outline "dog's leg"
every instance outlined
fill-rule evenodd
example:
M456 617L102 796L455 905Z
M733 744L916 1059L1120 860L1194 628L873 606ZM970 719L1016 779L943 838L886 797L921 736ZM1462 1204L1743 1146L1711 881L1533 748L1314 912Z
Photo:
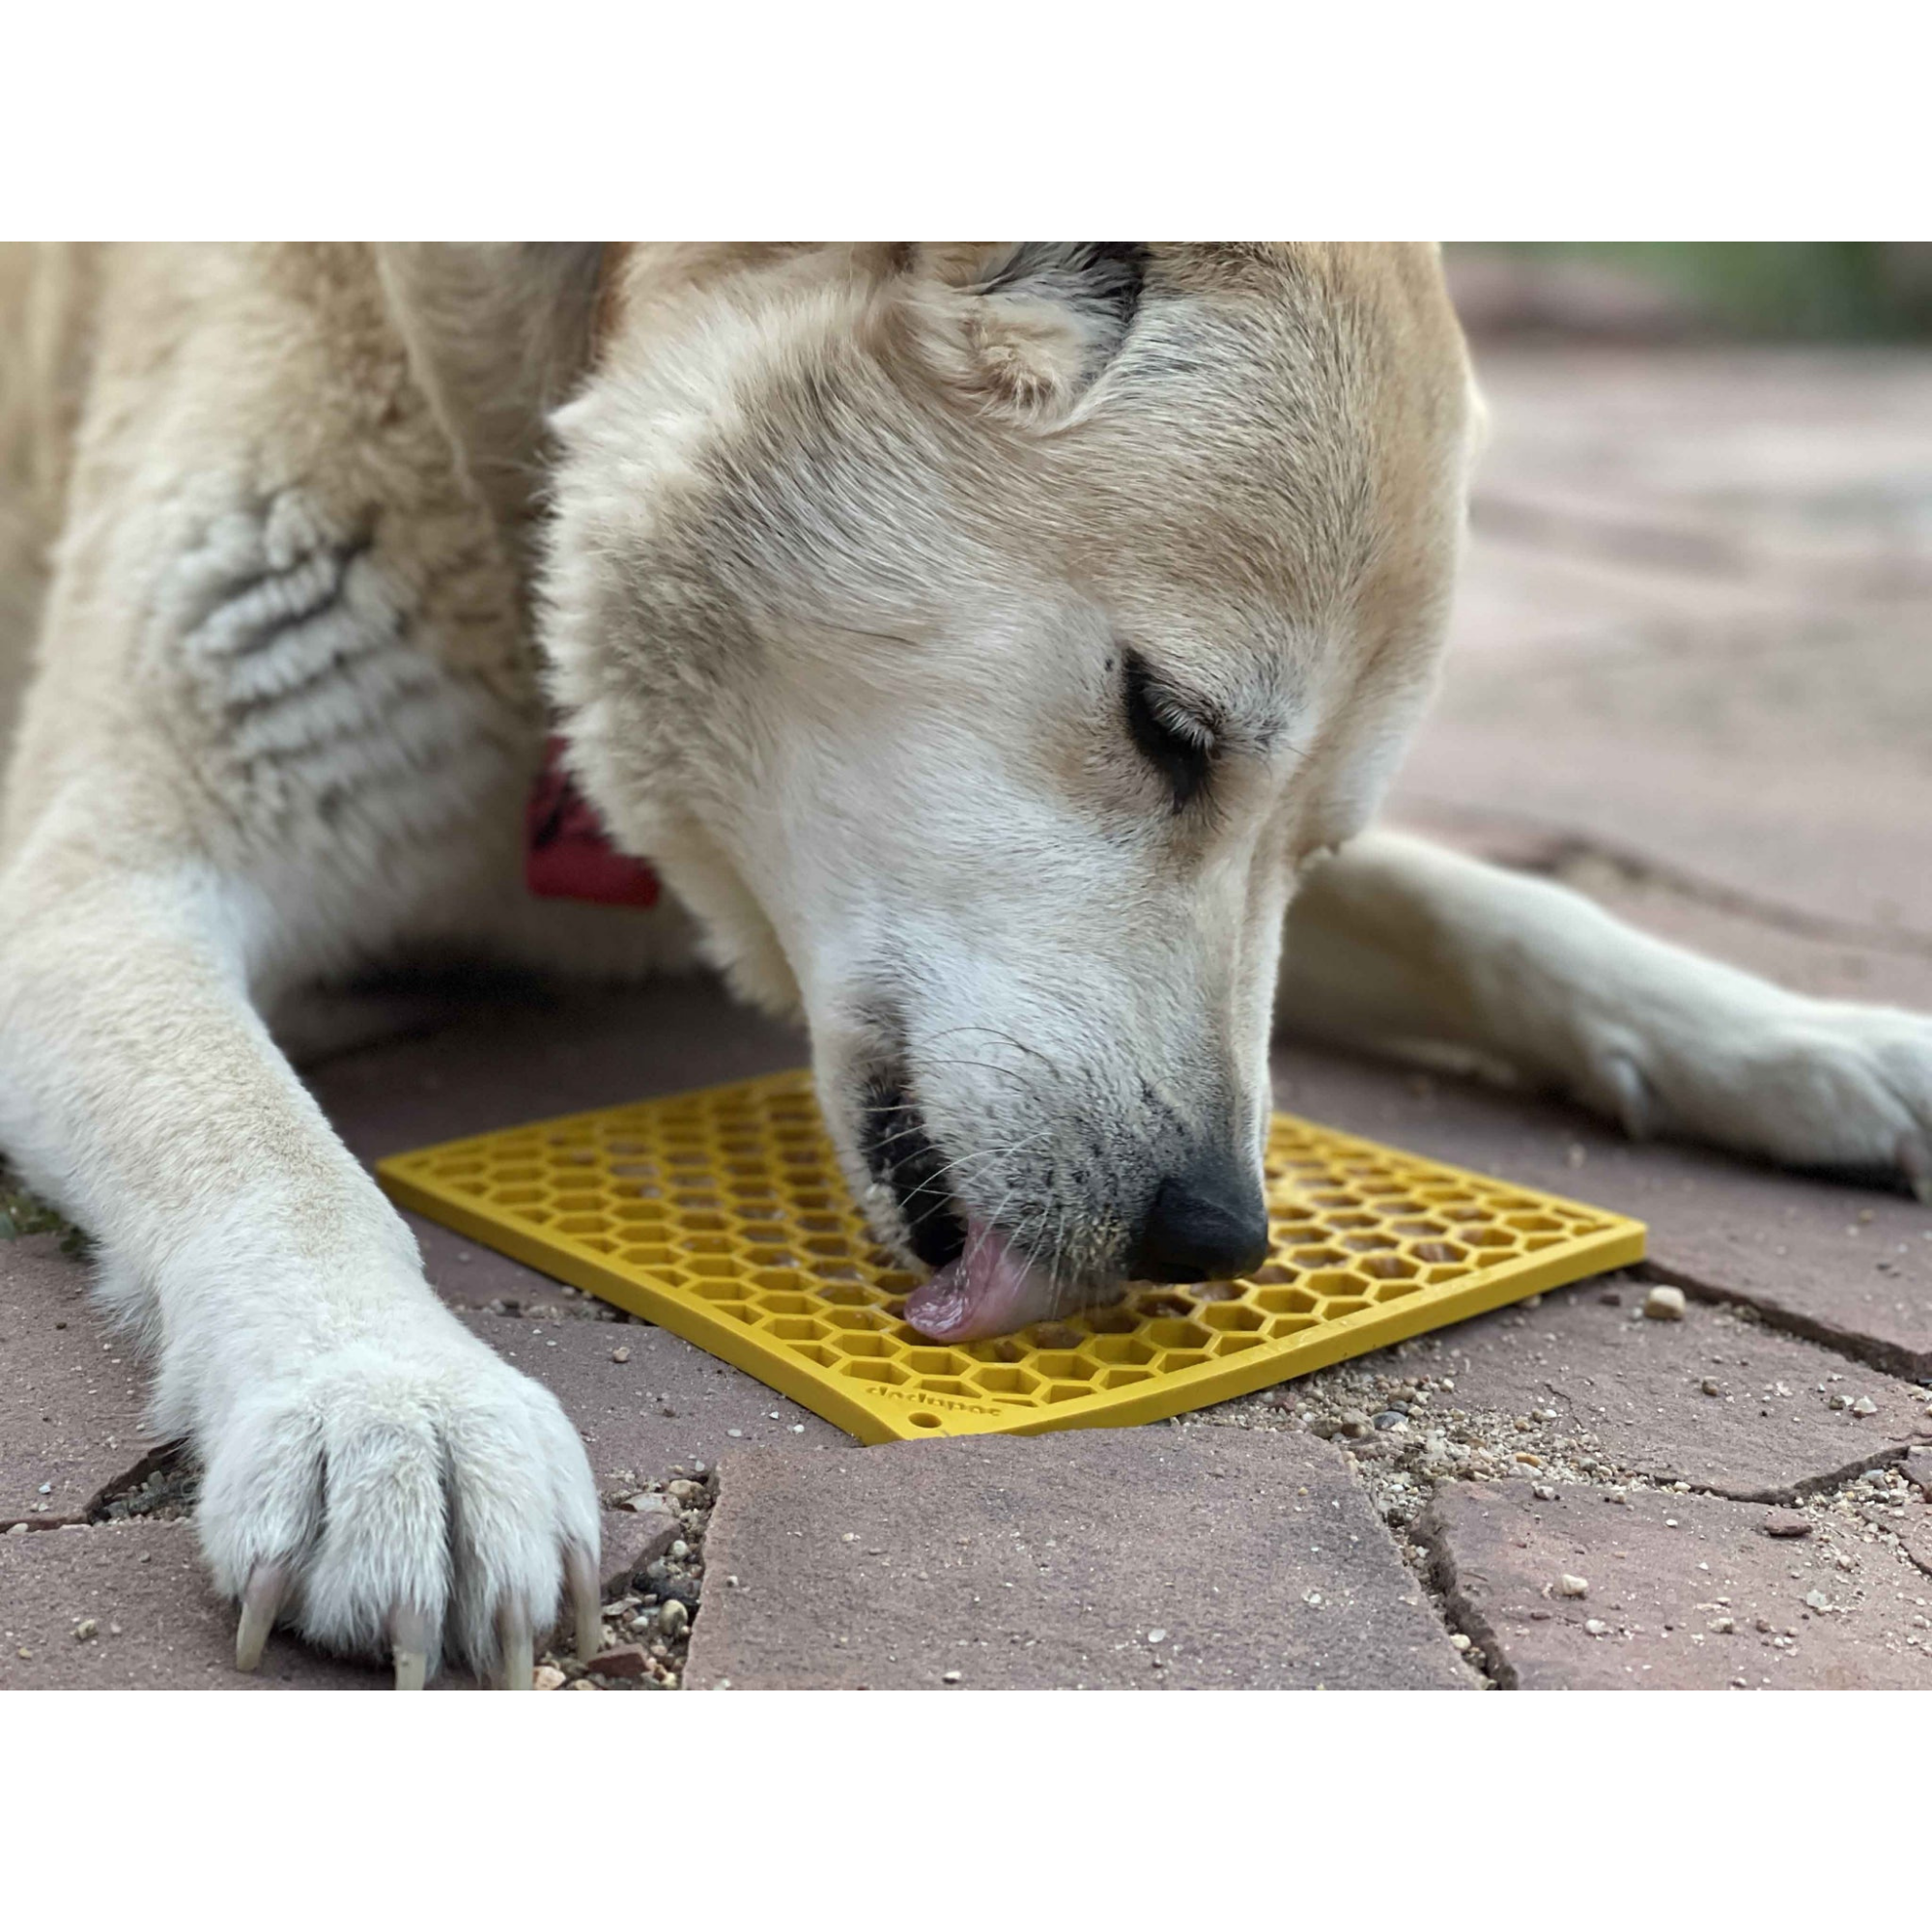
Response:
M279 1608L321 1644L364 1653L393 1649L398 1684L420 1684L443 1649L526 1688L532 1636L551 1625L566 1570L577 1592L580 1629L595 1639L597 1507L585 1454L554 1400L469 1335L426 1288L411 1236L275 1051L244 990L265 909L202 867L102 873L99 858L49 838L31 843L0 879L9 912L0 955L0 1140L100 1244L106 1292L145 1328L157 1356L156 1423L192 1443L206 1469L197 1523L218 1584L242 1602L237 1662L251 1667Z
M1280 1025L1363 1045L1449 1043L1565 1091L1639 1135L1684 1135L1794 1165L1897 1171L1932 1199L1932 1016L1800 995L1639 932L1570 890L1484 864L1409 836L1373 832L1311 872L1290 921L1277 1013Z

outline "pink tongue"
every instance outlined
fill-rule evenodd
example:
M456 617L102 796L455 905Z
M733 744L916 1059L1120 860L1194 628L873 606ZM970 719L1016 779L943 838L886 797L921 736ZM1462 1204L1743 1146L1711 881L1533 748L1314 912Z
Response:
M905 1318L910 1325L934 1340L966 1341L1009 1333L1047 1313L1049 1282L997 1231L970 1218L963 1253L914 1291L906 1301Z

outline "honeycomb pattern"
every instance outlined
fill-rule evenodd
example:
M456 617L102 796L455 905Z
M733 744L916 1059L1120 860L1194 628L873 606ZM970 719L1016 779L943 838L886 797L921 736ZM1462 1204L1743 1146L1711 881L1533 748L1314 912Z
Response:
M1244 1281L1130 1290L1124 1300L994 1341L941 1347L918 1335L900 1318L915 1278L875 1243L840 1178L805 1072L796 1072L542 1122L399 1155L378 1167L382 1183L399 1203L687 1337L867 1440L1146 1421L1239 1394L1641 1257L1644 1229L1634 1221L1276 1115L1265 1152L1272 1244L1268 1261Z

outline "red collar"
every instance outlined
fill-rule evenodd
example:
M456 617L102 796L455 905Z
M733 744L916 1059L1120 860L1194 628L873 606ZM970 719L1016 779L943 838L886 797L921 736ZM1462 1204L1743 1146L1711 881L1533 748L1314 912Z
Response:
M544 762L532 785L526 809L525 878L532 895L641 908L656 904L661 889L657 874L646 863L625 856L614 847L599 814L578 789L563 765L564 740L554 736L548 741Z

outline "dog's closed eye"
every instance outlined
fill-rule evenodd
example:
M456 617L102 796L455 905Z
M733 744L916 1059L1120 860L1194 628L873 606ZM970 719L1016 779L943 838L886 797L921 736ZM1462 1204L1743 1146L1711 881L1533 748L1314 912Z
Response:
M1176 812L1181 810L1206 788L1216 740L1213 728L1156 679L1145 660L1133 651L1124 653L1124 706L1128 727L1136 748L1168 785Z

